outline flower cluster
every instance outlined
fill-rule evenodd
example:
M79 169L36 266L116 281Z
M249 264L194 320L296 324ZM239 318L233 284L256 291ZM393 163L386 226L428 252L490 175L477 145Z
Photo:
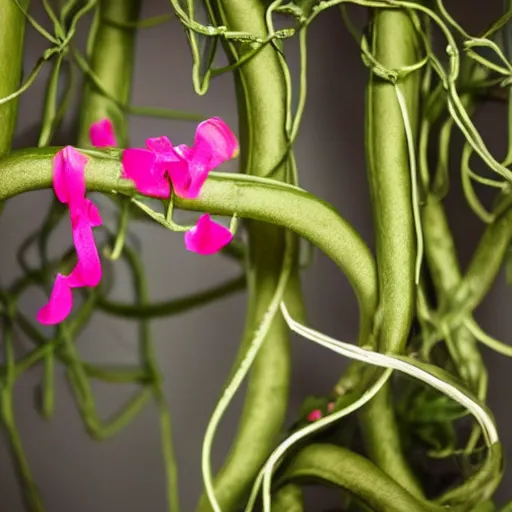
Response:
M238 154L238 144L235 136L221 118L211 118L199 124L196 130L193 146L180 145L174 146L166 136L146 139L146 148L128 148L123 151L121 177L132 180L138 192L147 196L169 199L171 191L179 197L193 199L198 197L210 171ZM56 324L62 322L69 314L72 308L72 288L97 286L100 281L102 273L100 260L91 228L101 226L102 220L97 207L86 197L85 172L88 157L69 145L56 154L53 164L53 188L58 200L68 205L72 229L73 240L77 255L77 264L68 276L57 274L48 303L39 310L37 318L41 324ZM208 255L217 252L230 242L233 236L228 228L211 220L209 214L201 216L194 227L185 233L185 245L188 250L201 254ZM103 119L90 126L90 142L96 147L115 147L117 143L112 123L109 119Z

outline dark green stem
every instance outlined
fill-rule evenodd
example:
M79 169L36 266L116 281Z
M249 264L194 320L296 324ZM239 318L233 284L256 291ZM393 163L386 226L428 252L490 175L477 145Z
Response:
M186 297L142 305L138 306L121 302L116 302L100 297L97 303L97 307L105 312L118 316L135 320L143 318L155 318L177 314L222 298L230 294L238 292L244 289L246 285L245 275L229 281L209 290L195 294Z
M387 352L402 352L407 341L415 307L415 264L416 254L413 209L411 195L411 176L405 125L394 85L372 73L367 92L367 148L368 174L374 214L379 282L379 311L376 323L376 331L379 350ZM422 491L404 455L392 402L390 385L388 383L361 412L360 417L367 449L372 459L387 473L412 493L421 497ZM417 34L407 11L375 10L372 27L373 54L379 63L388 68L394 69L413 64L419 60ZM419 79L416 73L398 82L407 103L408 114L412 129L415 134L419 93Z
M142 362L151 378L151 383L149 388L152 392L159 413L161 442L166 476L167 504L169 512L180 512L177 465L172 437L171 417L164 393L163 380L159 370L151 336L150 321L146 318L142 318L139 323L139 343ZM144 275L144 269L136 253L125 245L124 255L129 266L133 281L134 291L140 306L144 307L148 300L148 287Z
M24 492L24 497L28 509L32 512L43 512L44 508L41 497L31 473L30 467L25 454L22 443L16 424L13 401L15 378L15 357L13 341L13 331L12 314L13 304L7 303L8 314L3 320L3 342L5 366L5 371L0 381L0 404L1 422L8 439L12 456L19 479Z

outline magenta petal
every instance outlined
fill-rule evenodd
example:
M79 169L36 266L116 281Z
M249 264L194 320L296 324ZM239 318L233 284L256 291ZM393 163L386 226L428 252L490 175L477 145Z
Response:
M71 146L66 146L55 155L53 162L53 185L55 193L60 202L67 203L78 202L82 201L85 194L85 179L84 174L87 161L87 157Z
M208 176L208 171L205 169L200 169L192 163L190 163L185 160L184 160L167 165L167 172L171 180L174 193L179 197L193 199L198 196L203 185Z
M173 161L179 159L175 154L174 148L170 140L165 136L160 137L146 139L146 145L147 149L159 155L159 159L163 159Z
M72 287L87 286L97 286L101 279L102 271L99 257L91 227L87 218L83 215L79 215L72 219L72 230L74 243L78 258L77 264L68 278L68 286Z
M197 159L207 166L209 171L214 169L224 162L237 156L239 151L237 139L226 123L221 119L217 117L213 117L204 121L198 125L195 135L194 144L195 159Z
M233 236L229 229L222 225L211 220L209 214L204 214L199 219L195 227L185 233L185 245L187 250L204 255L208 255L216 253L226 245L231 242Z
M198 197L201 191L203 185L209 175L208 156L202 159L197 157L196 148L190 148L185 145L180 145L175 148L176 152L180 157L180 161L171 164L167 166L168 173L172 183L174 192L180 197L190 199L194 199Z
M101 215L96 205L89 199L85 199L85 208L86 216L91 227L97 227L102 225L102 220Z
M91 124L89 131L89 135L92 145L96 147L113 147L117 146L117 143L114 131L113 125L110 119L106 118Z
M133 180L137 191L145 195L163 198L168 198L170 194L170 185L164 174L162 169L156 165L157 157L155 153L149 150L136 148L130 148L123 151L122 162L123 170L122 177Z
M36 317L41 324L50 325L62 322L70 313L72 306L72 294L67 282L67 278L61 274L57 274L55 282L47 304L40 309Z

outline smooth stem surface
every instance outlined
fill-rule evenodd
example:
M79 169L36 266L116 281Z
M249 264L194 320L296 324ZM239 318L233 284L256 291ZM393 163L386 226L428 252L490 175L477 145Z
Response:
M308 445L297 454L286 468L280 482L298 481L305 483L320 481L332 484L345 489L359 498L375 512L439 512L444 509L440 506L426 502L414 496L391 478L374 464L365 458L342 447L329 444L319 443Z
M377 297L376 266L371 252L353 227L329 204L301 189L267 180L212 172L205 184L200 197L195 200L176 199L176 206L184 210L203 211L212 214L231 216L235 213L241 218L249 218L279 225L291 230L310 241L333 260L346 275L356 294L360 307L361 325L367 324L375 314ZM22 193L52 187L52 160L59 147L16 151L0 161L0 201ZM135 193L132 181L120 179L120 164L118 160L89 156L86 172L86 190L111 194L116 193L131 196ZM30 173L22 172L30 168Z
M223 512L235 511L242 498L247 494L261 466L274 447L284 422L288 402L290 367L289 338L288 329L279 311L272 322L248 376L248 387L237 433L227 458L215 481L215 494ZM269 45L235 73L237 101L239 109L240 159L242 167L248 174L264 178L271 174L280 181L287 181L288 171L286 124L286 96L285 77L276 50ZM245 331L234 368L239 366L268 310L278 284L283 267L285 248L285 232L282 228L256 221L248 221L247 226L249 252L247 262L248 301ZM222 0L215 3L220 22L235 31L256 33L263 38L266 34L264 5L258 0ZM294 255L294 269L291 274L287 297L296 308L302 309L297 259ZM244 55L245 50L226 45L232 63ZM203 511L211 510L207 497L202 496L198 510ZM296 255L298 246L295 242L291 249Z
M393 85L372 73L367 90L366 133L368 176L374 212L379 283L379 311L375 326L379 350L389 352L401 352L405 347L408 337L415 305L414 300L415 264L416 253L408 150L404 120ZM400 437L391 400L391 391L388 383L360 414L365 444L371 458L389 475L415 495L421 496L422 492L406 460L401 447ZM410 16L404 11L374 10L372 37L373 53L378 62L387 68L396 69L416 63L419 59L417 38ZM416 133L417 108L419 95L419 82L417 74L411 74L400 82L413 134Z
M12 0L3 0L0 4L0 98L6 97L18 89L20 84L23 60L23 48L26 20L21 8L28 9L29 0L19 0L20 7ZM0 157L10 151L12 139L16 123L18 102L17 98L0 106Z
M138 20L141 6L141 0L99 0L94 22L91 28L88 45L89 63L92 70L106 92L122 104L127 104L130 97L134 64L135 38L136 30L122 25L134 23ZM118 143L122 148L127 142L127 129L125 113L114 102L103 95L94 85L90 79L86 79L83 95L83 106L81 112L78 141L80 147L90 147L89 136L89 128L92 123L108 117L113 122ZM120 25L109 23L105 20L112 20Z

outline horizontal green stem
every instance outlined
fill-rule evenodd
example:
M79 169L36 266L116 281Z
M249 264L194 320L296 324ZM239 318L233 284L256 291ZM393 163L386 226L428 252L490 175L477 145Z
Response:
M366 341L370 332L377 301L377 285L375 261L369 249L353 227L337 213L332 206L302 189L267 179L228 174L211 173L199 198L195 200L176 199L176 206L184 210L203 211L213 214L230 216L235 213L242 218L248 218L276 224L287 228L310 241L327 255L342 269L353 287L359 301L361 320L360 338ZM58 148L18 150L0 161L0 200L5 200L21 193L50 187L52 183L52 159ZM86 171L87 190L113 194L117 193L133 196L135 192L132 181L120 179L120 165L118 160L90 155Z

